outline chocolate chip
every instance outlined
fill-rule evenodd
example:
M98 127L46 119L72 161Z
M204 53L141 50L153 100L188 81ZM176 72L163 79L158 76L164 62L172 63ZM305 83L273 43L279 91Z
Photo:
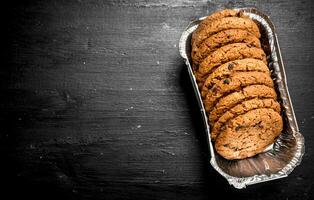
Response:
M211 89L213 93L216 93L217 91L217 87L215 86L214 85Z
M260 128L261 128L265 127L263 126L261 120L258 124L259 129Z
M242 11L239 12L235 15L238 17L243 17L241 16L245 13Z
M228 79L224 79L223 83L225 84L229 84L230 82L230 80Z
M235 64L231 63L229 64L228 65L228 70L232 70L234 66L234 65Z
M239 131L242 127L243 126L238 126L234 129L237 131Z

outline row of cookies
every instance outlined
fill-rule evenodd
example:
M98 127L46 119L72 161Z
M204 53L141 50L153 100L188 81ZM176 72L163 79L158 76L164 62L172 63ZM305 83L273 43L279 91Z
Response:
M277 101L277 95L274 89L274 85L267 63L266 55L262 47L260 40L261 34L256 23L242 12L237 10L223 10L214 13L202 21L192 35L192 49L191 54L193 71L199 86L205 109L207 113L211 130L211 137L215 144L216 151L222 156L227 159L241 159L253 156L261 152L271 144L272 144L281 132L283 124L280 112L280 105Z

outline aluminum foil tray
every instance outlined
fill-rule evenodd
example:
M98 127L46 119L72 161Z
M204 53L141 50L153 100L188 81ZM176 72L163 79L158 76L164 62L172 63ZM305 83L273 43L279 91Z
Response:
M272 77L274 80L279 102L281 103L284 126L283 130L281 134L274 144L261 153L253 157L240 160L227 160L216 153L210 137L210 129L204 107L202 102L200 93L191 66L190 58L191 46L191 35L198 25L205 17L199 19L191 22L183 32L179 42L179 48L180 54L185 61L199 105L203 120L209 149L211 156L210 163L216 171L226 178L228 182L236 188L240 189L244 188L248 185L264 182L286 177L291 173L296 166L300 164L305 150L304 139L299 130L290 97L288 89L284 66L277 37L274 26L268 16L267 16L255 8L236 8L236 10L241 10L259 25L262 35L261 40L263 48L267 56L268 61L268 65L272 73Z

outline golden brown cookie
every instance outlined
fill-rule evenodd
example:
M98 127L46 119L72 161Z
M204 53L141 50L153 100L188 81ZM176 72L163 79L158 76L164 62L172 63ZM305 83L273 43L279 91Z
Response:
M192 35L191 45L192 44L193 44L196 37L199 34L200 30L207 26L215 20L227 17L240 17L242 15L240 11L238 11L230 9L227 9L223 10L217 11L212 14L211 15L206 17L203 21L201 21L198 27L194 32Z
M211 128L211 137L215 144L216 151L222 156L227 159L241 159L253 156L261 152L268 146L273 143L275 139L282 132L283 122L280 113L280 105L276 99L277 97L268 67L265 53L261 47L261 43L259 39L261 35L257 24L242 11L232 10L223 10L215 13L203 20L193 34L191 42L192 47L191 56L193 72L198 84Z
M266 64L259 60L251 58L246 58L246 59L231 61L224 64L215 69L207 78L202 88L201 93L202 97L205 97L208 92L209 89L220 80L229 76L236 72L254 71L268 73L266 74L270 74L269 70Z
M202 86L207 76L207 75L211 73L213 69L227 62L246 58L252 58L256 59L261 60L266 64L267 64L266 56L263 50L259 48L253 47L245 43L232 43L234 44L229 44L218 49L205 58L203 62L200 65L198 70L195 74L197 80L199 84L199 86Z
M274 142L281 132L283 127L283 122L280 114L272 109L264 108L252 110L242 115L236 117L229 121L226 125L224 130L220 132L216 139L215 144L215 148L218 153L225 158L230 160L247 158L255 155L262 152L268 146Z
M234 92L224 97L220 98L213 110L209 113L209 120L210 124L211 124L218 120L222 115L222 114L226 112L233 107L238 104L245 100L247 100L255 98L272 98L276 100L277 96L276 92L275 91L272 87L270 87L263 85L251 85L246 87L245 86L242 90L235 92Z
M237 29L229 29L217 33L204 40L201 44L199 48L193 48L191 54L192 60L195 65L197 65L203 61L210 53L222 46L232 43L246 43L254 47L261 48L261 44L259 40L256 36L249 32L245 30Z
M221 80L210 89L206 95L206 96L203 101L205 108L207 112L211 111L212 109L215 105L218 99L227 94L232 93L230 92L241 90L241 88L251 85L259 84L264 85L271 87L273 87L273 81L269 75L269 74L261 72L256 72L252 71L254 72L238 72L227 78Z
M261 99L255 98L250 100L244 101L242 103L235 106L226 112L213 124L211 124L211 137L213 141L214 141L224 125L231 119L243 114L251 110L261 108L270 108L274 110L279 113L280 113L280 105L276 100L272 99Z
M247 17L244 18L240 17L223 17L225 18L220 18L216 20L214 20L210 23L203 27L200 27L198 31L194 34L193 35L192 47L194 48L198 48L203 41L207 38L214 34L224 30L231 29L239 29L246 30L254 35L259 39L261 35L258 27L253 20Z

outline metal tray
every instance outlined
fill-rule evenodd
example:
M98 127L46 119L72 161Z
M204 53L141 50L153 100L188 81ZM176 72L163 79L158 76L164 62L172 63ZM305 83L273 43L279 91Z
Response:
M281 103L284 126L282 133L273 145L265 151L253 157L234 161L227 160L218 155L214 149L210 136L210 129L198 86L192 70L190 60L191 44L191 35L198 25L205 17L199 19L191 22L184 31L181 36L179 43L179 47L180 55L184 58L197 99L200 109L206 131L206 135L211 158L210 163L214 168L218 172L232 185L236 188L240 189L244 188L248 185L264 182L286 177L291 173L296 166L300 164L305 150L304 139L299 130L290 97L288 89L284 66L277 37L274 26L268 16L267 16L255 8L238 8L234 10L241 10L258 24L260 28L262 36L261 40L263 48L267 56L268 61L268 65L272 73L272 77L274 80L279 102Z

